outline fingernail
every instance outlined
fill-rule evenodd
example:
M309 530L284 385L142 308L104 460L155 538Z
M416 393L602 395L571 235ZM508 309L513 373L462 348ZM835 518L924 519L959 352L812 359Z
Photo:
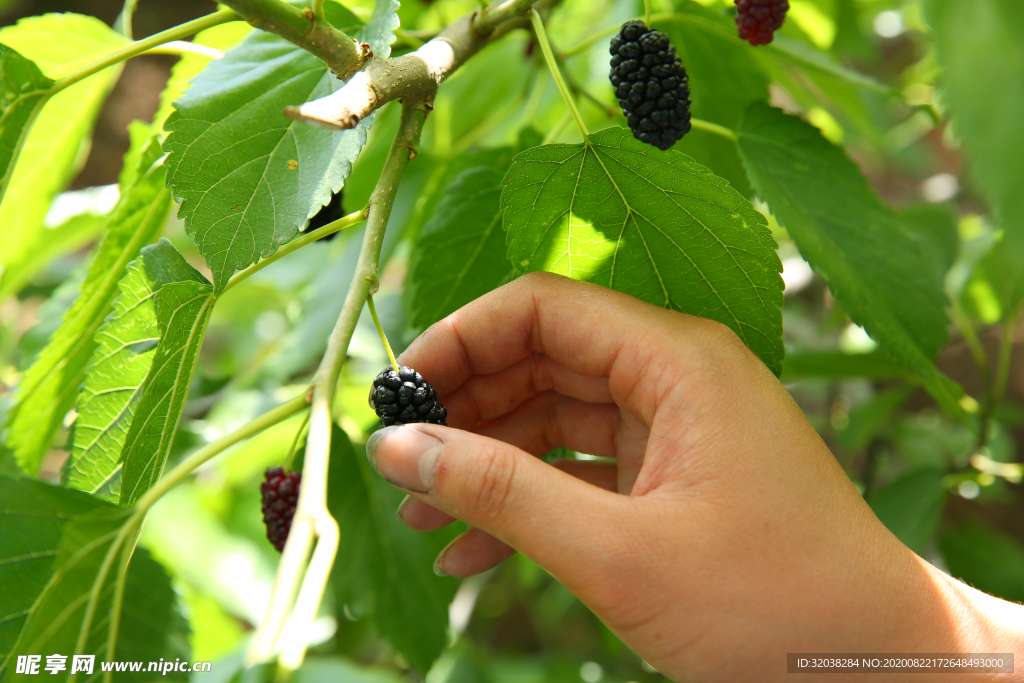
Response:
M456 538L447 545L445 547L439 554L433 564L433 572L439 577L446 577L450 575L442 568L442 562L448 551L458 538Z
M395 512L395 516L397 520L404 523L403 510L412 499L412 496L406 495L398 507Z
M386 427L372 434L366 444L367 456L371 465L384 479L398 487L421 493L427 493L434 483L434 471L443 445L440 440L415 428L403 425Z

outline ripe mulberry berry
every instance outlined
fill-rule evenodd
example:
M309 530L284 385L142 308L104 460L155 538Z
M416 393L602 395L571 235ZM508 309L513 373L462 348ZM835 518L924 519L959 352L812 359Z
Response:
M736 23L739 30L739 38L749 41L751 45L762 45L772 42L774 32L782 27L789 4L787 0L735 0L737 8Z
M288 536L296 509L301 479L301 472L286 472L282 466L266 469L264 476L265 480L261 485L263 519L267 530L267 538L278 551L282 551Z
M305 232L308 233L325 226L345 216L343 204L343 189L332 196L328 204L323 206L310 220ZM335 232L320 238L318 241L330 241L339 233Z
M690 103L687 73L667 36L659 31L650 29L641 21L625 22L610 44L611 62L610 80L635 138L666 151L691 129Z
M429 423L446 425L447 410L438 402L435 389L417 372L410 367L400 366L398 373L389 365L374 379L368 402L378 415L382 427L413 423Z

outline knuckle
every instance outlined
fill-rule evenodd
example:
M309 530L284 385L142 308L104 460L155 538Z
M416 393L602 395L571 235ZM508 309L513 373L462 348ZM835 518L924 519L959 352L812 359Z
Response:
M495 446L487 446L479 455L476 470L476 487L470 502L482 522L486 523L500 517L509 506L513 493L516 474L516 458L506 450Z

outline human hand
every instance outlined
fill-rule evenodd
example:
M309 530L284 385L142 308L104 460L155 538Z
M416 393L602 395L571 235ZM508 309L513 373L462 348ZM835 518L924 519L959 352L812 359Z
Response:
M1024 618L1024 609L971 590L927 564L892 536L873 514L783 386L729 329L715 322L661 309L608 289L536 272L482 297L426 331L400 358L431 381L448 410L450 427L422 424L384 429L372 436L366 449L378 473L413 496L400 515L411 528L431 531L459 518L474 526L443 552L437 566L455 577L484 572L517 550L528 555L566 585L628 645L663 674L681 681L776 680L785 676L786 652L930 652L1007 651ZM553 467L536 458L557 446L616 459L614 464L566 460Z

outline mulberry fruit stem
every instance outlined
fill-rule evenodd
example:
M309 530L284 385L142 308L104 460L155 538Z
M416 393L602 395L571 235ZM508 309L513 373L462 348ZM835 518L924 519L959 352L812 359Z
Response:
M259 261L231 277L224 290L226 292L236 285L272 263L305 246L326 236L356 225L367 219L369 207L366 207L343 217L313 231L309 232L281 247L272 255Z
M644 21L645 25L650 26L651 24L651 11L650 0L644 0L644 6L645 10Z
M297 446L299 441L303 435L309 421L309 413L306 412L300 425L296 432L289 450L284 466L286 471L291 471L295 455L297 451Z
M367 295L367 306L371 315L372 319L380 337L385 347L391 364L396 373L399 371L399 366L379 319L373 301L372 295Z
M549 69L564 100L571 113L585 144L587 142L589 134L562 75L553 54L551 46L542 20L538 12L531 10L530 17L536 36Z
M734 142L738 141L737 135L735 131L724 126L700 119L695 118L691 118L691 126L695 129L700 129L720 136Z

